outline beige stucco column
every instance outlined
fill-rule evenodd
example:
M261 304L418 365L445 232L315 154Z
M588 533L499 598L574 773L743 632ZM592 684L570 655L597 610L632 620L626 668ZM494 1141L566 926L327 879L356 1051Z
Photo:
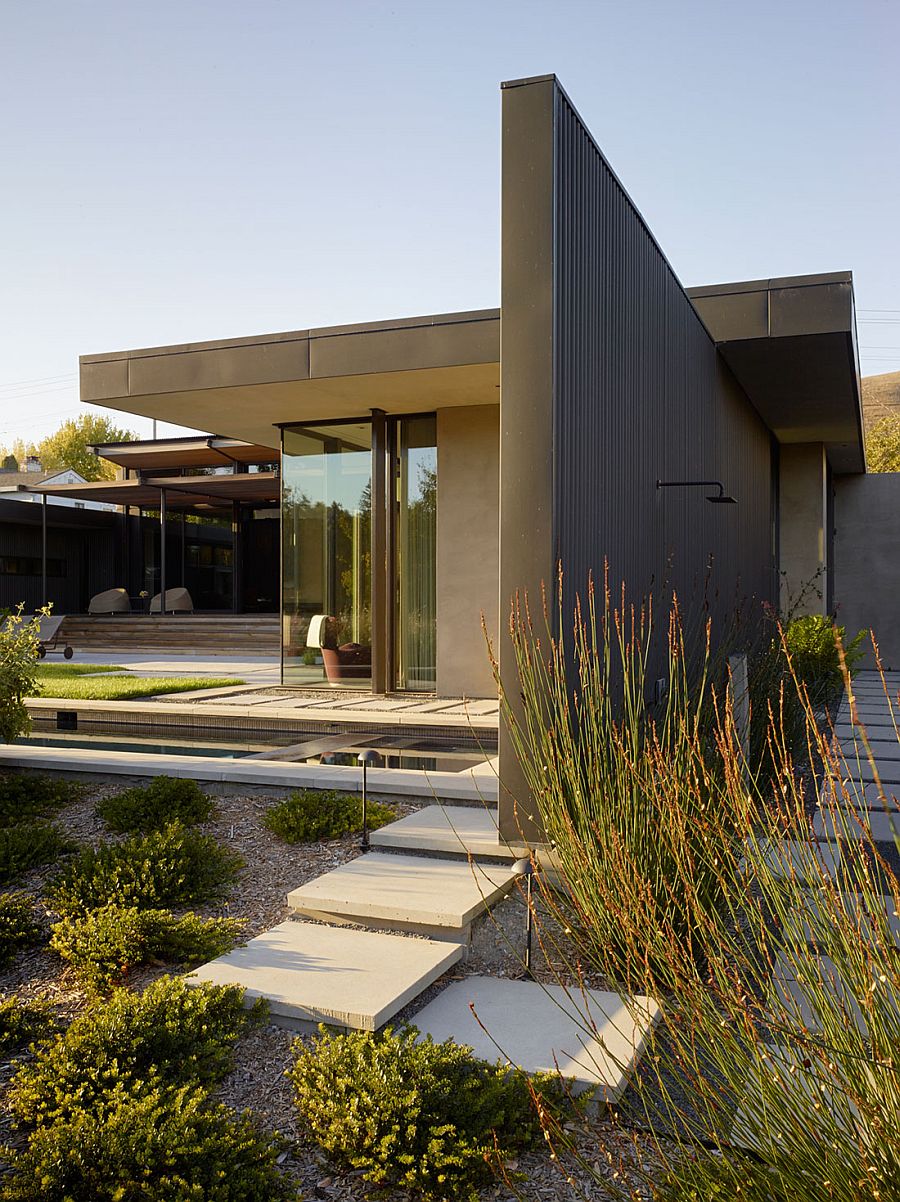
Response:
M437 419L438 479L437 532L437 692L446 696L491 698L497 694L482 627L482 614L492 640L497 638L499 581L499 471L500 408L497 404L438 409Z
M828 583L827 528L828 505L827 500L828 477L825 447L822 443L781 444L779 474L779 522L780 604L783 615L792 612L794 616L827 612Z

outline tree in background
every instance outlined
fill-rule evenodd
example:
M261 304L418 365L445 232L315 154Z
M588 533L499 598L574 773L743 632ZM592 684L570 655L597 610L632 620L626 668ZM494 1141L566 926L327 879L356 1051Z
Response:
M115 465L94 455L89 449L91 445L133 440L137 437L132 431L115 426L106 416L87 414L65 421L56 432L47 436L37 444L36 453L45 471L51 472L70 468L76 471L87 480L114 479L116 472Z
M900 413L893 413L881 418L867 429L865 439L866 458L869 472L881 473L900 471Z

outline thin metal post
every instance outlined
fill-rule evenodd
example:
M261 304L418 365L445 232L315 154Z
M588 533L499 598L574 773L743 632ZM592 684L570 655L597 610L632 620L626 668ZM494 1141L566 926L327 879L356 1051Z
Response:
M241 610L241 606L243 586L243 569L242 558L243 544L241 526L241 503L235 499L232 503L232 612L237 615Z
M526 936L525 957L523 979L528 980L534 980L532 969L532 950L533 916L532 896L533 884L533 866L530 862L526 877Z
M367 763L364 758L363 763L362 815L362 825L361 848L363 852L367 851L369 847L369 843L367 821Z
M47 493L42 494L42 562L41 607L45 606L48 600L47 593Z
M160 615L165 617L166 609L166 490L161 487L160 492Z
M390 618L387 585L387 545L386 530L389 502L387 465L389 449L387 443L387 424L384 410L372 409L371 545L371 647L372 693L385 693L394 685L388 678L387 641Z

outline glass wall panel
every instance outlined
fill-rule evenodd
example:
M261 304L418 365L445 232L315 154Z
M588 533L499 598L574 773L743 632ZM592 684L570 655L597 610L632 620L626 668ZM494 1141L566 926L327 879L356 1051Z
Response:
M367 689L371 687L371 427L369 422L290 427L283 430L282 481L282 525L283 681L289 685L315 685Z
M433 692L436 686L436 552L437 474L436 419L434 415L400 418L397 423L396 609L395 611L397 688Z

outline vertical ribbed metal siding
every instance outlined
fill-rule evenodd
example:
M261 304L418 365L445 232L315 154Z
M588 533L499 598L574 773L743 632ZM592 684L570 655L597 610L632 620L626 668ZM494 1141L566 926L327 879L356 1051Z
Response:
M773 599L771 464L769 432L730 373L661 251L561 89L556 85L554 113L554 298L553 499L555 554L563 564L570 589L582 590L590 570L597 576L607 558L613 583L625 579L634 598L669 582L686 602L701 595L710 562L711 611L723 620L738 598ZM739 503L735 506L707 504L702 489L656 491L656 479L720 479Z

